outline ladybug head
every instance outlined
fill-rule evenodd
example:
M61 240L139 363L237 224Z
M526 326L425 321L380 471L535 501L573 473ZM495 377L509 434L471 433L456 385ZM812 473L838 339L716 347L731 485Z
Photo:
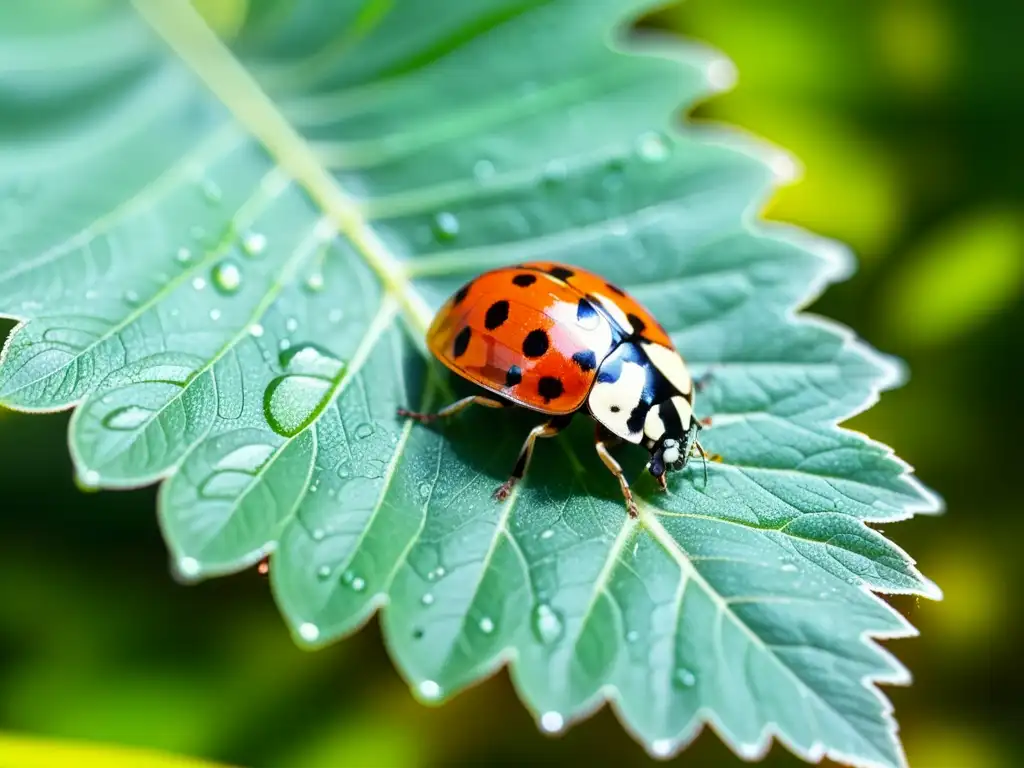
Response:
M651 415L657 410L657 417L649 416L648 421L656 421L647 425L648 439L647 443L650 453L650 460L647 466L649 472L663 483L665 471L678 471L685 467L695 449L700 450L697 438L702 426L694 417L687 401L684 408L675 408L674 398L651 410ZM658 434L657 439L653 439L653 434ZM685 420L679 416L686 416Z

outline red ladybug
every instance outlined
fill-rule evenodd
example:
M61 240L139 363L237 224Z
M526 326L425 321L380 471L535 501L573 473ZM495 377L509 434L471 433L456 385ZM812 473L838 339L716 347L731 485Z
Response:
M705 455L696 437L702 426L693 413L694 382L684 362L664 330L644 308L621 289L590 272L556 263L533 262L486 272L459 289L438 312L426 336L430 350L449 369L492 393L466 397L435 413L415 413L400 409L399 414L426 423L453 415L473 403L495 408L517 405L552 416L528 434L510 478L495 491L495 499L504 500L526 471L537 438L553 436L566 427L577 412L585 411L597 422L596 449L601 459L619 481L630 516L637 516L637 507L620 466L607 449L622 441L643 445L651 453L647 468L664 490L666 469L681 470L695 449Z

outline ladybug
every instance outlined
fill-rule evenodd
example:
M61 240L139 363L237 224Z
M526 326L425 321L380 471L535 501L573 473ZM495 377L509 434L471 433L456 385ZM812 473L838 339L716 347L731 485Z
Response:
M577 413L585 412L597 422L595 438L597 454L620 483L629 514L635 518L639 513L627 480L609 448L623 441L644 446L651 455L646 467L664 491L666 470L683 470L694 450L707 457L697 438L702 425L693 412L695 383L668 335L646 309L624 291L589 271L556 263L532 262L488 271L461 287L440 309L427 332L428 348L446 367L489 392L466 397L434 413L415 413L400 408L399 415L427 423L456 414L472 404L495 408L517 405L551 416L528 434L510 478L494 492L495 499L504 500L526 472L537 438L558 435Z

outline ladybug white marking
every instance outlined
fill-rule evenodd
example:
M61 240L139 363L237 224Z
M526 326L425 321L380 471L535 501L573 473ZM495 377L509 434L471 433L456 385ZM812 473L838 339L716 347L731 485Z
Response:
M642 402L648 376L645 366L626 360L622 365L620 376L613 382L597 382L592 388L587 402L592 415L612 433L632 443L639 443L643 437L641 431L634 432L629 429L627 422L634 408Z
M684 361L678 353L661 345L645 342L642 345L644 351L651 362L675 389L683 395L690 395L693 387L692 378ZM684 419L683 424L688 423Z

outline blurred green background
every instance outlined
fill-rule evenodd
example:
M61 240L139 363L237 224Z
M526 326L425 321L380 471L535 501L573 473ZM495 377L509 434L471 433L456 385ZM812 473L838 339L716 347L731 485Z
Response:
M885 529L946 592L942 604L900 598L894 601L924 636L888 644L916 676L914 687L889 689L914 768L986 768L1016 765L1024 758L1024 667L1018 657L1021 622L1013 600L1024 569L1018 550L1024 524L1018 487L1024 409L1020 408L1024 315L1024 77L1019 3L1003 0L693 0L661 11L646 22L707 42L733 58L740 72L738 87L697 110L697 117L736 124L793 152L805 166L803 181L780 191L765 214L849 242L860 258L857 276L829 291L812 309L846 323L873 344L908 361L912 378L851 425L893 446L947 502L947 516L912 520ZM375 622L356 636L315 654L295 648L270 599L267 581L252 572L187 588L173 582L154 516L155 491L85 494L74 485L65 440L68 414L40 417L0 412L0 731L138 745L247 766L426 766L582 762L597 765L647 764L648 758L605 711L556 740L541 735L502 674L435 710L416 704L389 661ZM709 732L676 761L693 767L739 764ZM790 767L802 764L776 745L765 764Z

